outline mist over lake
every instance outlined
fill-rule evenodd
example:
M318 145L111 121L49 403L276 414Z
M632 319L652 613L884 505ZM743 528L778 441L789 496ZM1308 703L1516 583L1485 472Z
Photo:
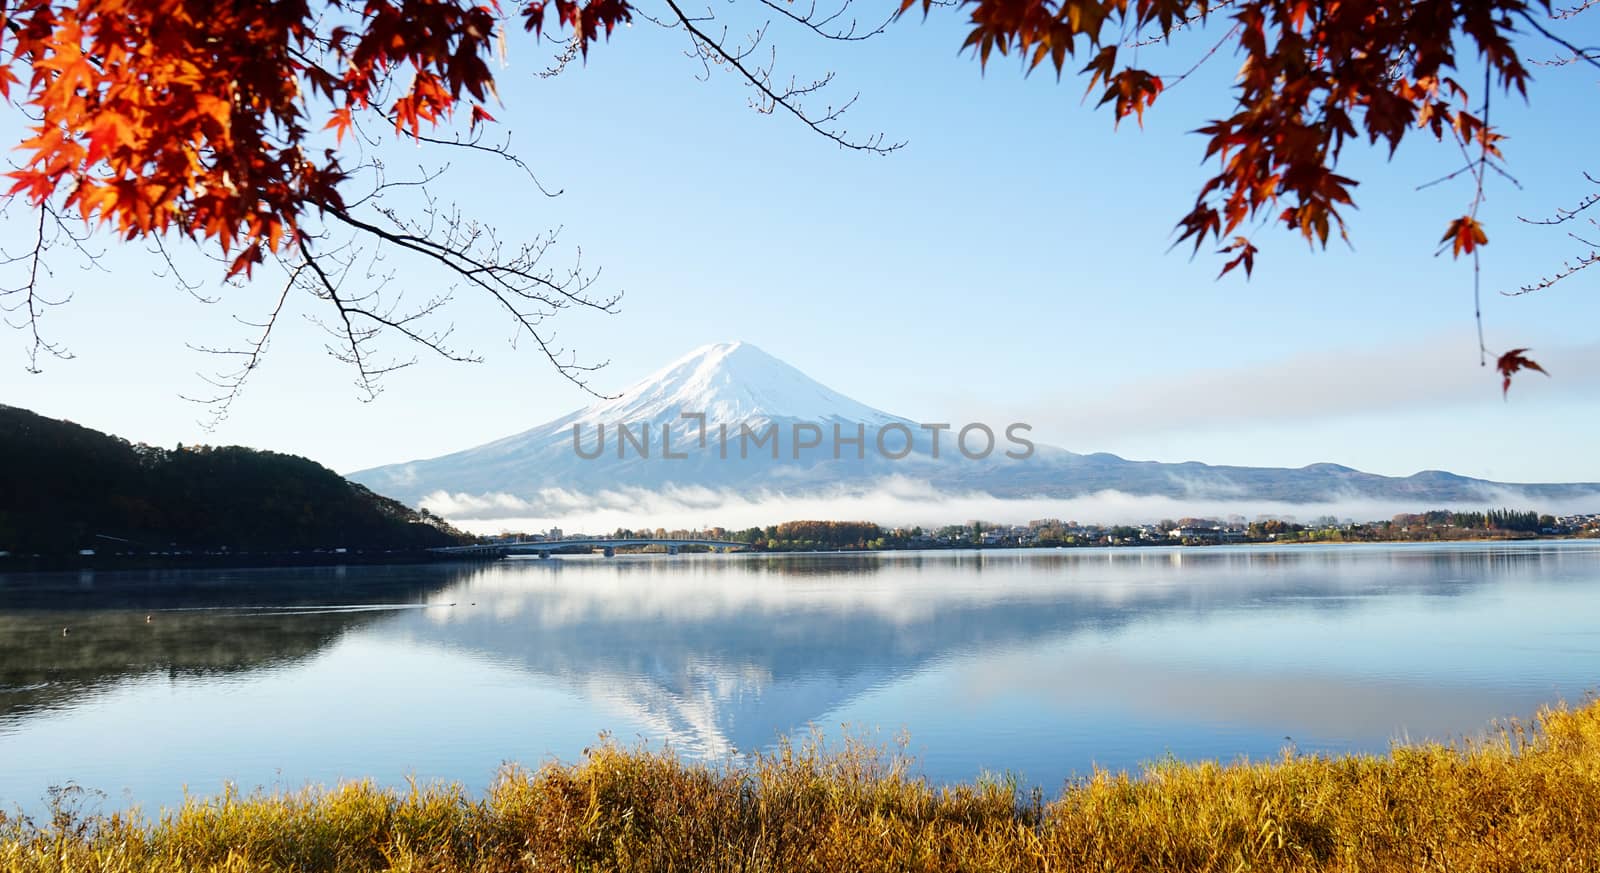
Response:
M1524 716L1557 699L1579 702L1600 683L1600 546L1544 542L1529 544L615 557L512 560L486 565L0 576L0 803L37 809L50 787L72 782L151 809L234 782L247 791L370 777L382 783L447 780L481 789L503 762L573 761L605 731L622 743L668 744L686 756L719 760L817 730L889 743L902 733L926 776L948 782L1006 770L1050 790L1096 766L1124 769L1169 754L1185 759L1271 757L1289 743L1302 751L1384 751L1393 739L1475 735L1497 717Z

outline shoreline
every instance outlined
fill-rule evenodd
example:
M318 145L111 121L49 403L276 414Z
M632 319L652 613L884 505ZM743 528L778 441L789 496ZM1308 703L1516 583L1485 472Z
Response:
M15 573L65 573L87 571L140 571L227 569L271 569L320 568L342 566L398 566L412 564L478 563L485 560L462 554L441 555L425 550L406 550L371 552L351 550L344 552L252 553L226 554L54 556L11 556L0 558L0 576Z
M603 741L576 763L549 762L533 770L509 763L486 791L474 795L456 783L381 787L369 779L279 793L226 791L147 814L138 806L99 812L89 792L67 788L38 819L0 810L0 865L7 869L113 869L127 873L197 869L430 869L502 871L529 869L854 871L1043 870L1071 869L1201 871L1246 868L1257 871L1595 869L1600 863L1600 740L1600 700L1577 707L1545 707L1531 720L1499 723L1480 739L1395 744L1387 754L1330 756L1287 751L1271 760L1149 762L1136 774L1098 770L1048 796L1004 775L938 786L914 774L914 758L862 742L827 751L813 743L790 744L738 761L694 764L670 752Z
M410 551L386 552L307 553L280 555L101 556L90 558L31 559L14 556L0 559L0 576L29 574L65 574L83 572L152 572L198 570L283 570L346 567L395 567L411 565L490 564L511 560L532 561L526 557L495 555L480 556ZM1005 552L1009 553L1098 551L1103 552L1147 550L1212 550L1217 549L1382 546L1438 547L1459 544L1527 544L1592 542L1600 547L1600 537L1565 535L1540 537L1470 537L1436 540L1407 539L1330 541L1299 540L1210 543L1144 542L1119 544L1049 545L958 545L906 548L744 550L727 554L734 556L874 555L885 554ZM670 557L666 552L619 551L617 557ZM697 556L711 553L684 548L679 556ZM559 552L552 560L592 557L586 553L561 556Z

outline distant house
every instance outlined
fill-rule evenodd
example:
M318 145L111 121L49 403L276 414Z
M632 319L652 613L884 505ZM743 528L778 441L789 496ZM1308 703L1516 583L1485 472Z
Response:
M1219 541L1223 539L1224 532L1219 528L1185 527L1177 527L1168 532L1171 539L1188 540L1212 540Z

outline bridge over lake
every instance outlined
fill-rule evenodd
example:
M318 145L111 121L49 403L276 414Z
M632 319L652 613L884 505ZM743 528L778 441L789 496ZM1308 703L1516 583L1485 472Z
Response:
M536 554L541 558L548 558L554 553L576 549L601 550L605 557L613 557L617 549L650 546L665 546L668 555L676 555L682 547L704 547L716 551L746 550L751 547L747 543L712 539L639 537L625 538L591 537L554 540L531 540L463 546L441 547L430 549L435 554L483 558L499 558L517 554Z

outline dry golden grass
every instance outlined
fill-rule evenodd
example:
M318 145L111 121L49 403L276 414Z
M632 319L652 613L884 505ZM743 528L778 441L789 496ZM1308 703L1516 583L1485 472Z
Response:
M1600 700L1579 709L1547 709L1531 725L1511 724L1486 742L1396 747L1388 756L1288 756L1272 762L1228 765L1161 762L1136 775L1100 773L1049 803L1023 797L1004 780L936 789L909 775L906 759L859 743L829 754L811 745L786 746L745 766L687 764L668 754L602 745L577 765L505 770L481 799L453 787L389 790L362 783L289 795L194 799L152 821L135 815L81 816L64 807L40 822L0 817L0 869L11 871L371 870L818 871L1500 871L1600 871L1600 706Z

